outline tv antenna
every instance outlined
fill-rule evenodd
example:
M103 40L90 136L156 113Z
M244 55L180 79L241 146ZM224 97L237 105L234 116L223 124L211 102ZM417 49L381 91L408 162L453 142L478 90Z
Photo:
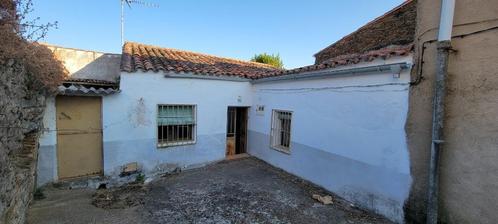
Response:
M131 5L134 4L152 8L158 8L159 6L158 4L150 3L139 0L120 0L121 2L121 39L122 47L124 44L124 15L125 17L124 10L124 5L127 4L130 9L131 7Z

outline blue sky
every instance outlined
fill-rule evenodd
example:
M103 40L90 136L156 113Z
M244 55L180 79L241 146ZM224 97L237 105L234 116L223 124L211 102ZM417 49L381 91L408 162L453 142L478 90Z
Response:
M149 8L137 5L125 9L125 40L228 57L244 60L248 60L256 53L279 53L287 69L308 65L314 62L313 54L403 2L403 0L205 0L143 0L148 2L158 4L159 8ZM120 0L34 0L34 9L33 16L40 16L42 22L58 21L60 27L56 30L51 30L43 42L69 47L116 53L121 51L120 28Z

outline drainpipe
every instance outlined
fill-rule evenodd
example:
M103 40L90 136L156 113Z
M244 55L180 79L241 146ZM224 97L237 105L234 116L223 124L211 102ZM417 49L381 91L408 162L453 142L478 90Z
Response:
M437 48L437 68L435 80L435 86L433 104L432 140L430 158L428 192L427 219L427 224L437 224L438 220L438 206L439 174L438 167L441 145L444 141L442 140L443 134L444 108L445 83L447 74L448 62L448 58L451 47L451 36L453 24L453 19L455 4L455 0L441 0L441 9Z

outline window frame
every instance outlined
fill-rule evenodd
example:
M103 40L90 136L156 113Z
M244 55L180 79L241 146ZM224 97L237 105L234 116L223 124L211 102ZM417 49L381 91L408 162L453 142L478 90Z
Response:
M270 136L270 148L283 153L290 154L291 152L292 127L293 123L292 121L293 119L293 111L287 110L276 109L272 109L271 117ZM289 137L289 146L287 147L283 146L279 143L274 141L276 141L275 135L277 131L276 128L276 123L274 123L281 120L277 118L277 117L279 113L286 113L290 114Z
M156 120L155 124L156 138L156 147L159 148L166 148L178 146L193 145L197 143L197 104L157 104L156 107ZM161 143L160 141L158 128L159 128L158 120L159 116L159 111L161 106L191 106L193 109L193 114L194 122L192 130L192 140L190 141L178 142L180 141L168 143Z

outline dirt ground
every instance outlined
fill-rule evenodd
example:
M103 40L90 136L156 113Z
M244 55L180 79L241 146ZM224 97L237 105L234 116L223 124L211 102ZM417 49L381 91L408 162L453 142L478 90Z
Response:
M143 187L134 186L125 190L121 189L99 190L96 195L96 190L64 190L49 188L44 191L47 198L33 202L28 215L28 223L36 224L85 223L308 223L391 223L385 219L353 207L347 202L333 195L333 204L325 205L313 199L312 194L326 195L331 194L307 182L286 173L254 158L231 160L177 174L165 176L154 181ZM117 199L104 206L100 203L107 195L118 195Z

